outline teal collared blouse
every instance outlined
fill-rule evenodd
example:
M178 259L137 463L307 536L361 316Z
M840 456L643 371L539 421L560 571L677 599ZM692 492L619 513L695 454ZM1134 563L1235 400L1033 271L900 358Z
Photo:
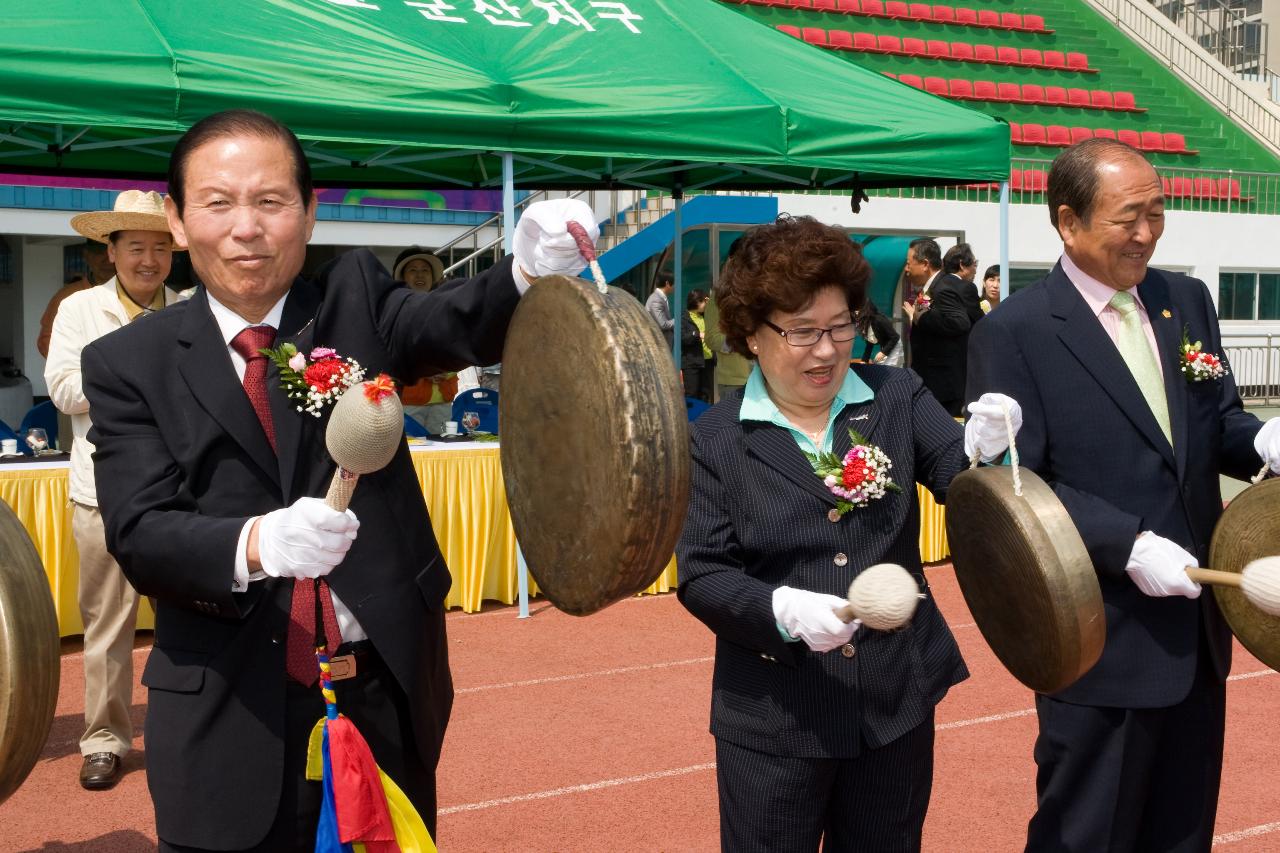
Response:
M792 424L780 411L768 395L764 378L758 363L755 363L745 385L743 401L740 412L740 421L757 421L771 423L788 430L800 449L807 453L831 452L833 443L832 424L846 405L873 400L874 392L850 368L832 403L821 449L807 435Z

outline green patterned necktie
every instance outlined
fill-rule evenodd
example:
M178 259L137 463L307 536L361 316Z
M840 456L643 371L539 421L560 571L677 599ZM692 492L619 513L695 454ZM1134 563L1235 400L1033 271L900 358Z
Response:
M1164 435L1172 447L1170 419L1162 372L1142 326L1137 304L1132 294L1126 291L1118 291L1108 303L1121 314L1121 321L1116 343L1122 357L1135 379L1142 394L1152 411Z

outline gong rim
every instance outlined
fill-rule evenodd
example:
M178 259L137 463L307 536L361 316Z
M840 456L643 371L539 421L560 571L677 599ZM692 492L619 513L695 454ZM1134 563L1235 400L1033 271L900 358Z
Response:
M1011 467L997 466L967 470L956 476L948 489L946 527L958 583L980 632L1004 667L1020 682L1040 694L1060 692L1083 676L1099 660L1106 640L1105 613L1100 586L1086 548L1064 507L1047 484L1032 471L1020 469L1023 496L1014 495Z
M508 332L503 359L503 383L499 395L502 470L512 521L525 561L541 592L561 610L584 616L650 586L670 561L686 515L689 489L688 419L679 379L665 341L646 311L631 294L610 286L605 294L581 279L550 275L538 280L521 299Z
M1209 567L1238 574L1253 559L1280 554L1280 479L1268 479L1246 489L1229 502L1215 528L1211 541ZM1273 670L1280 670L1280 617L1269 615L1251 604L1240 589L1216 585L1213 589L1216 602L1234 635L1249 652Z
M6 502L0 501L0 804L23 783L38 758L49 735L56 707L60 674L60 640L56 614L44 566L27 532Z

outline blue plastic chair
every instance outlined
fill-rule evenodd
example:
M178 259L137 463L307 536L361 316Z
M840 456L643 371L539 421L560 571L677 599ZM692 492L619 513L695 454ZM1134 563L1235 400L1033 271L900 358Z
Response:
M49 448L57 447L58 429L58 412L51 401L45 401L33 406L24 416L18 431L24 437L30 428L43 428L47 434ZM25 446L25 441L19 441L20 446Z
M499 428L498 403L499 395L497 391L484 388L472 388L458 394L452 402L452 420L457 421L460 429L465 429L464 415L469 412L475 413L479 419L479 424L472 427L472 431L477 431L498 434Z
M688 420L691 422L695 420L711 406L700 399L686 397L685 400L688 412Z
M31 455L32 452L21 437L16 434L4 421L0 420L0 439L16 439L18 450L27 455Z
M411 438L427 438L429 434L425 427L406 413L404 416L404 431L406 435Z

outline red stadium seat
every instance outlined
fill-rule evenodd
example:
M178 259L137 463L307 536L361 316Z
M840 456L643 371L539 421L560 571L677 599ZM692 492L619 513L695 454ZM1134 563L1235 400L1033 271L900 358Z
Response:
M873 33L863 32L855 32L853 35L853 42L854 50L865 52L880 52L876 41L876 37Z
M1019 65L1021 61L1018 49L1010 46L999 46L996 48L997 54L997 64L1013 66Z
M1134 93L1126 91L1115 91L1113 94L1114 107L1118 110L1137 111Z
M934 5L932 9L932 19L937 22L944 23L950 23L955 21L955 10L952 6L944 5Z
M1057 125L1050 125L1046 128L1047 134L1047 144L1051 146L1061 147L1065 147L1071 144L1071 137L1069 129L1065 126Z
M951 58L950 47L950 43L940 40L929 40L927 43L927 56L938 59L947 59Z
M1068 105L1071 106L1087 108L1091 106L1090 96L1087 90L1075 88L1071 88L1067 90L1068 100Z
M930 4L924 3L911 3L909 6L909 17L911 20L924 21L929 21L933 20L933 8Z
M955 11L955 22L960 25L969 26L977 26L978 20L977 10L966 7L957 7Z
M1066 55L1067 68L1070 70L1085 71L1089 70L1088 58L1086 54L1075 52L1068 52Z
M1007 82L999 82L997 85L997 100L1003 102L1021 102L1021 88L1019 84Z
M995 82L991 81L980 81L973 82L974 96L974 100L987 101L993 101L997 100L997 87Z
M901 42L898 36L888 35L877 35L876 39L878 52L889 54L900 54L902 50Z
M885 16L883 0L862 0L861 5L861 11L864 16L881 17Z
M1105 90L1091 90L1090 95L1091 105L1096 108L1109 110L1114 109L1114 104L1112 92Z
M907 18L909 15L909 8L908 3L903 0L888 0L885 4L885 15L890 18Z
M1046 102L1044 88L1037 84L1023 84L1021 88L1021 102L1031 104L1043 104Z
M912 37L904 37L902 40L902 49L903 53L909 56L925 56L927 52L925 41L921 39Z
M1037 123L1023 123L1022 128L1023 143L1029 145L1044 145L1047 139L1045 126Z
M900 74L898 78L900 82L918 89L923 89L924 85L920 76L915 74Z
M1207 198L1212 199L1218 197L1218 181L1212 178L1195 178L1193 181L1192 196L1198 198Z
M1009 122L1010 134L1010 139L1013 144L1022 144L1023 142L1022 125L1016 122Z
M975 60L973 46L965 42L953 42L950 46L950 52L951 58L958 61L971 62Z
M1001 28L1016 30L1022 29L1023 25L1023 16L1017 13L1005 12L1000 15Z
M1074 126L1070 128L1070 137L1071 145L1088 139L1093 138L1094 134L1091 128L1078 126Z
M1158 131L1142 131L1140 135L1140 144L1141 150L1151 152L1164 152L1164 147L1162 134Z
M989 9L979 9L977 15L977 25L981 27L996 28L1000 28L999 14L997 11Z
M854 50L853 35L850 31L834 29L828 32L829 45L834 49L850 51Z
M1067 104L1068 100L1066 89L1062 87L1054 86L1046 86L1044 91L1045 95L1045 105L1062 106Z
M929 93L943 97L948 97L948 84L946 79L939 77L930 76L924 78L924 90Z
M1010 186L1012 191L1023 191L1023 171L1018 169L1012 169L1010 176Z
M1093 134L1095 138L1104 138L1114 140L1118 139L1116 131L1108 128L1095 128Z
M1130 129L1119 129L1117 132L1117 140L1136 149L1141 149L1141 140L1138 132Z
M1185 198L1193 195L1193 184L1190 178L1183 177L1173 177L1170 182L1170 187L1166 190L1166 194L1178 198Z
M863 10L861 0L837 0L837 7L838 11L845 14L858 15L863 14Z
M788 0L788 5L794 8L810 8L812 5L812 0Z
M1218 196L1225 199L1234 200L1243 200L1241 193L1241 185L1239 180L1228 178L1223 178L1218 180Z
M813 0L813 7L815 10L830 11L838 11L836 0Z
M1035 169L1024 170L1023 177L1023 187L1025 191L1034 193L1046 191L1047 183L1047 175L1046 171Z
M802 31L803 40L807 43L819 46L827 46L827 32L824 28L806 27Z
M1065 69L1067 65L1064 52L1053 50L1047 50L1043 52L1044 67L1052 69Z
M973 84L968 79L951 79L949 82L949 93L951 98L965 100L969 100L974 99L974 95Z
M1039 15L1029 14L1023 14L1023 29L1032 32L1044 32L1046 28L1043 17Z
M1166 132L1163 135L1164 151L1168 153L1175 153L1193 155L1200 151L1187 148L1185 138L1183 134L1174 132Z
M996 49L993 45L985 44L979 44L974 46L974 56L973 61L981 63L991 63L993 64L997 62L997 53ZM954 44L953 46L953 57L954 55Z
M1023 48L1019 50L1020 64L1027 67L1043 67L1043 58L1040 50L1031 48Z
M800 28L789 25L777 25L776 29L786 34L797 38L801 38L801 33Z
M884 76L897 80L899 76L893 72L885 71L881 72Z

